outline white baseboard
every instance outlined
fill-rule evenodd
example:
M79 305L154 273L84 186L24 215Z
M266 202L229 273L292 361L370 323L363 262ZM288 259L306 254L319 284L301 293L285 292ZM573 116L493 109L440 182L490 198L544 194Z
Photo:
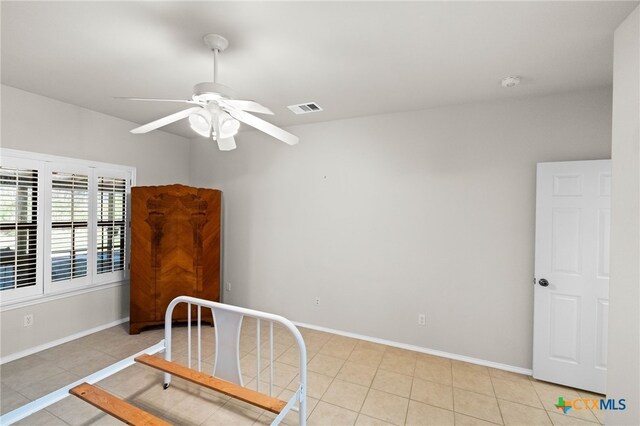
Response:
M293 321L296 326L339 335L354 338L371 342L432 355L470 363L507 371L525 375L532 375L532 370L524 368L466 356L422 347L409 344L401 343L392 341L339 330Z
M409 344L401 343L379 338L367 336L349 332L294 321L295 325L302 327L339 335L358 339L409 350L480 365L526 375L532 375L532 370L528 369L476 358L432 349ZM59 345L129 321L129 316L94 328L82 331L78 333L22 351L0 358L0 365Z
M4 357L0 358L0 365L48 349L80 338L126 322L129 321L129 316L121 319L73 334L44 344L8 355Z

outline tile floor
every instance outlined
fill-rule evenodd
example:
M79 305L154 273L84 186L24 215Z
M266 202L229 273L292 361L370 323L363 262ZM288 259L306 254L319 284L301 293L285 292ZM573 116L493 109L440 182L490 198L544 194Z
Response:
M580 391L537 381L526 376L308 329L301 329L308 350L308 424L313 425L539 425L592 425L604 422L599 411L571 410L565 416L554 405L560 395L568 399L601 397ZM130 337L124 324L0 366L2 414L160 341L163 330L149 330ZM98 383L100 387L176 425L269 425L274 415L238 401L175 378L167 391L162 389L162 374L150 368L135 365ZM71 396L19 422L26 425L109 425L121 423L88 404ZM284 329L274 328L274 394L287 400L296 388L298 355L292 336ZM242 371L246 386L256 389L256 322L244 321L240 346ZM203 340L203 371L211 371L215 350L212 328L206 327ZM186 363L186 327L177 327L174 333L174 360ZM268 359L262 359L261 391L268 389ZM290 413L284 424L298 424L297 413ZM268 356L268 344L263 342L261 357Z

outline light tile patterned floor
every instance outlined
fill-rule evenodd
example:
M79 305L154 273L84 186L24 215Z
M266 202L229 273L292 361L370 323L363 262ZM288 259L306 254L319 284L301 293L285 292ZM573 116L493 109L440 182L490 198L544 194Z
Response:
M537 381L522 375L307 329L301 329L308 351L308 424L313 425L481 425L487 424L522 425L592 425L604 422L600 411L571 410L565 415L554 406L559 396L569 399L580 398L598 398L602 396ZM5 413L43 395L149 346L162 339L163 330L147 330L136 336L128 336L125 324L83 338L0 366L1 391L1 412ZM162 390L162 374L146 367L135 365L98 383L100 387L176 425L269 425L275 415L176 378L168 390ZM111 425L121 423L84 402L71 396L20 422L26 425ZM274 395L287 400L296 388L298 355L291 335L284 329L274 328ZM243 378L247 387L256 388L257 359L255 322L244 321L240 346ZM203 343L203 371L211 371L215 350L212 328L205 327ZM176 327L174 334L174 359L183 363L187 361L186 327ZM261 391L268 389L268 342L261 345ZM298 424L297 413L292 413L284 420L286 424Z

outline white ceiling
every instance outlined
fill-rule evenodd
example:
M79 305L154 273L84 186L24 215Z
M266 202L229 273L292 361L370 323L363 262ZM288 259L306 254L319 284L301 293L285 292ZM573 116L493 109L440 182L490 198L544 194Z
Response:
M427 108L444 105L536 95L610 85L612 80L612 45L614 28L636 7L639 1L565 2L150 2L1 2L1 83L142 124L180 109L182 105L114 100L115 96L190 98L193 84L211 80L211 54L200 40L205 33L220 33L230 40L230 48L220 55L219 82L234 88L242 98L259 101L277 113L268 120L281 126ZM314 100L325 109L321 113L295 116L285 106ZM522 75L522 86L507 90L500 87L500 78L510 75ZM184 123L168 126L165 130L188 137L196 136Z

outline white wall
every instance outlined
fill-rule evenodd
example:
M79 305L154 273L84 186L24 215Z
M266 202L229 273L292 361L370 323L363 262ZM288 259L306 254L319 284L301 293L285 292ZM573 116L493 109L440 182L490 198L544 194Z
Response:
M130 134L130 130L139 125L134 123L73 105L27 92L4 85L0 85L2 125L0 147L9 148L137 167L137 185L158 185L176 183L188 184L189 174L188 168L189 156L188 139L160 131L156 131L142 135Z
M299 146L289 147L257 132L246 132L237 137L239 149L223 154L209 141L194 138L191 148L191 185L221 188L224 192L225 280L231 282L232 291L223 293L227 302L279 313L297 321L531 369L534 236L535 162L610 158L611 141L611 90L604 89L524 100L467 105L298 126L289 129L302 138ZM417 327L417 314L427 313L427 327ZM314 297L320 297L320 307L314 306Z
M4 362L31 353L35 350L40 350L47 346L75 335L84 334L88 331L118 322L129 315L129 288L128 284L121 285L37 304L4 311L0 314L0 348L0 354ZM34 314L34 324L29 327L23 327L23 317L27 314Z
M614 399L625 398L627 409L622 412L606 412L606 423L613 425L640 425L640 6L615 31L614 57L612 148L613 170L612 191L611 266L610 294L609 343L607 396Z
M137 185L149 185L175 183L188 183L189 148L187 139L162 132L155 132L145 135L131 135L128 130L137 126L133 123L3 85L1 89L1 114L2 122L0 146L8 148L125 165L137 168ZM121 319L128 316L129 304L128 284L99 291L16 309L3 310L0 316L0 331L1 337L0 354L1 358ZM23 315L27 313L34 313L34 326L27 328L22 327Z
M226 301L284 314L294 320L522 367L531 367L532 300L535 162L606 158L610 157L610 89L517 101L477 104L300 126L290 129L302 137L300 146L289 147L254 131L239 135L239 149L225 154L203 139L193 139L190 152L184 138L160 132L135 137L129 133L132 123L2 85L2 147L136 166L139 185L182 183L225 189L225 274L233 289L224 295ZM2 357L128 316L128 287L119 287L1 313ZM20 326L26 311L35 313L35 325L27 329ZM417 313L427 313L427 327L416 326ZM320 307L312 306L315 296L322 298ZM32 124L31 116L40 117L37 127Z

